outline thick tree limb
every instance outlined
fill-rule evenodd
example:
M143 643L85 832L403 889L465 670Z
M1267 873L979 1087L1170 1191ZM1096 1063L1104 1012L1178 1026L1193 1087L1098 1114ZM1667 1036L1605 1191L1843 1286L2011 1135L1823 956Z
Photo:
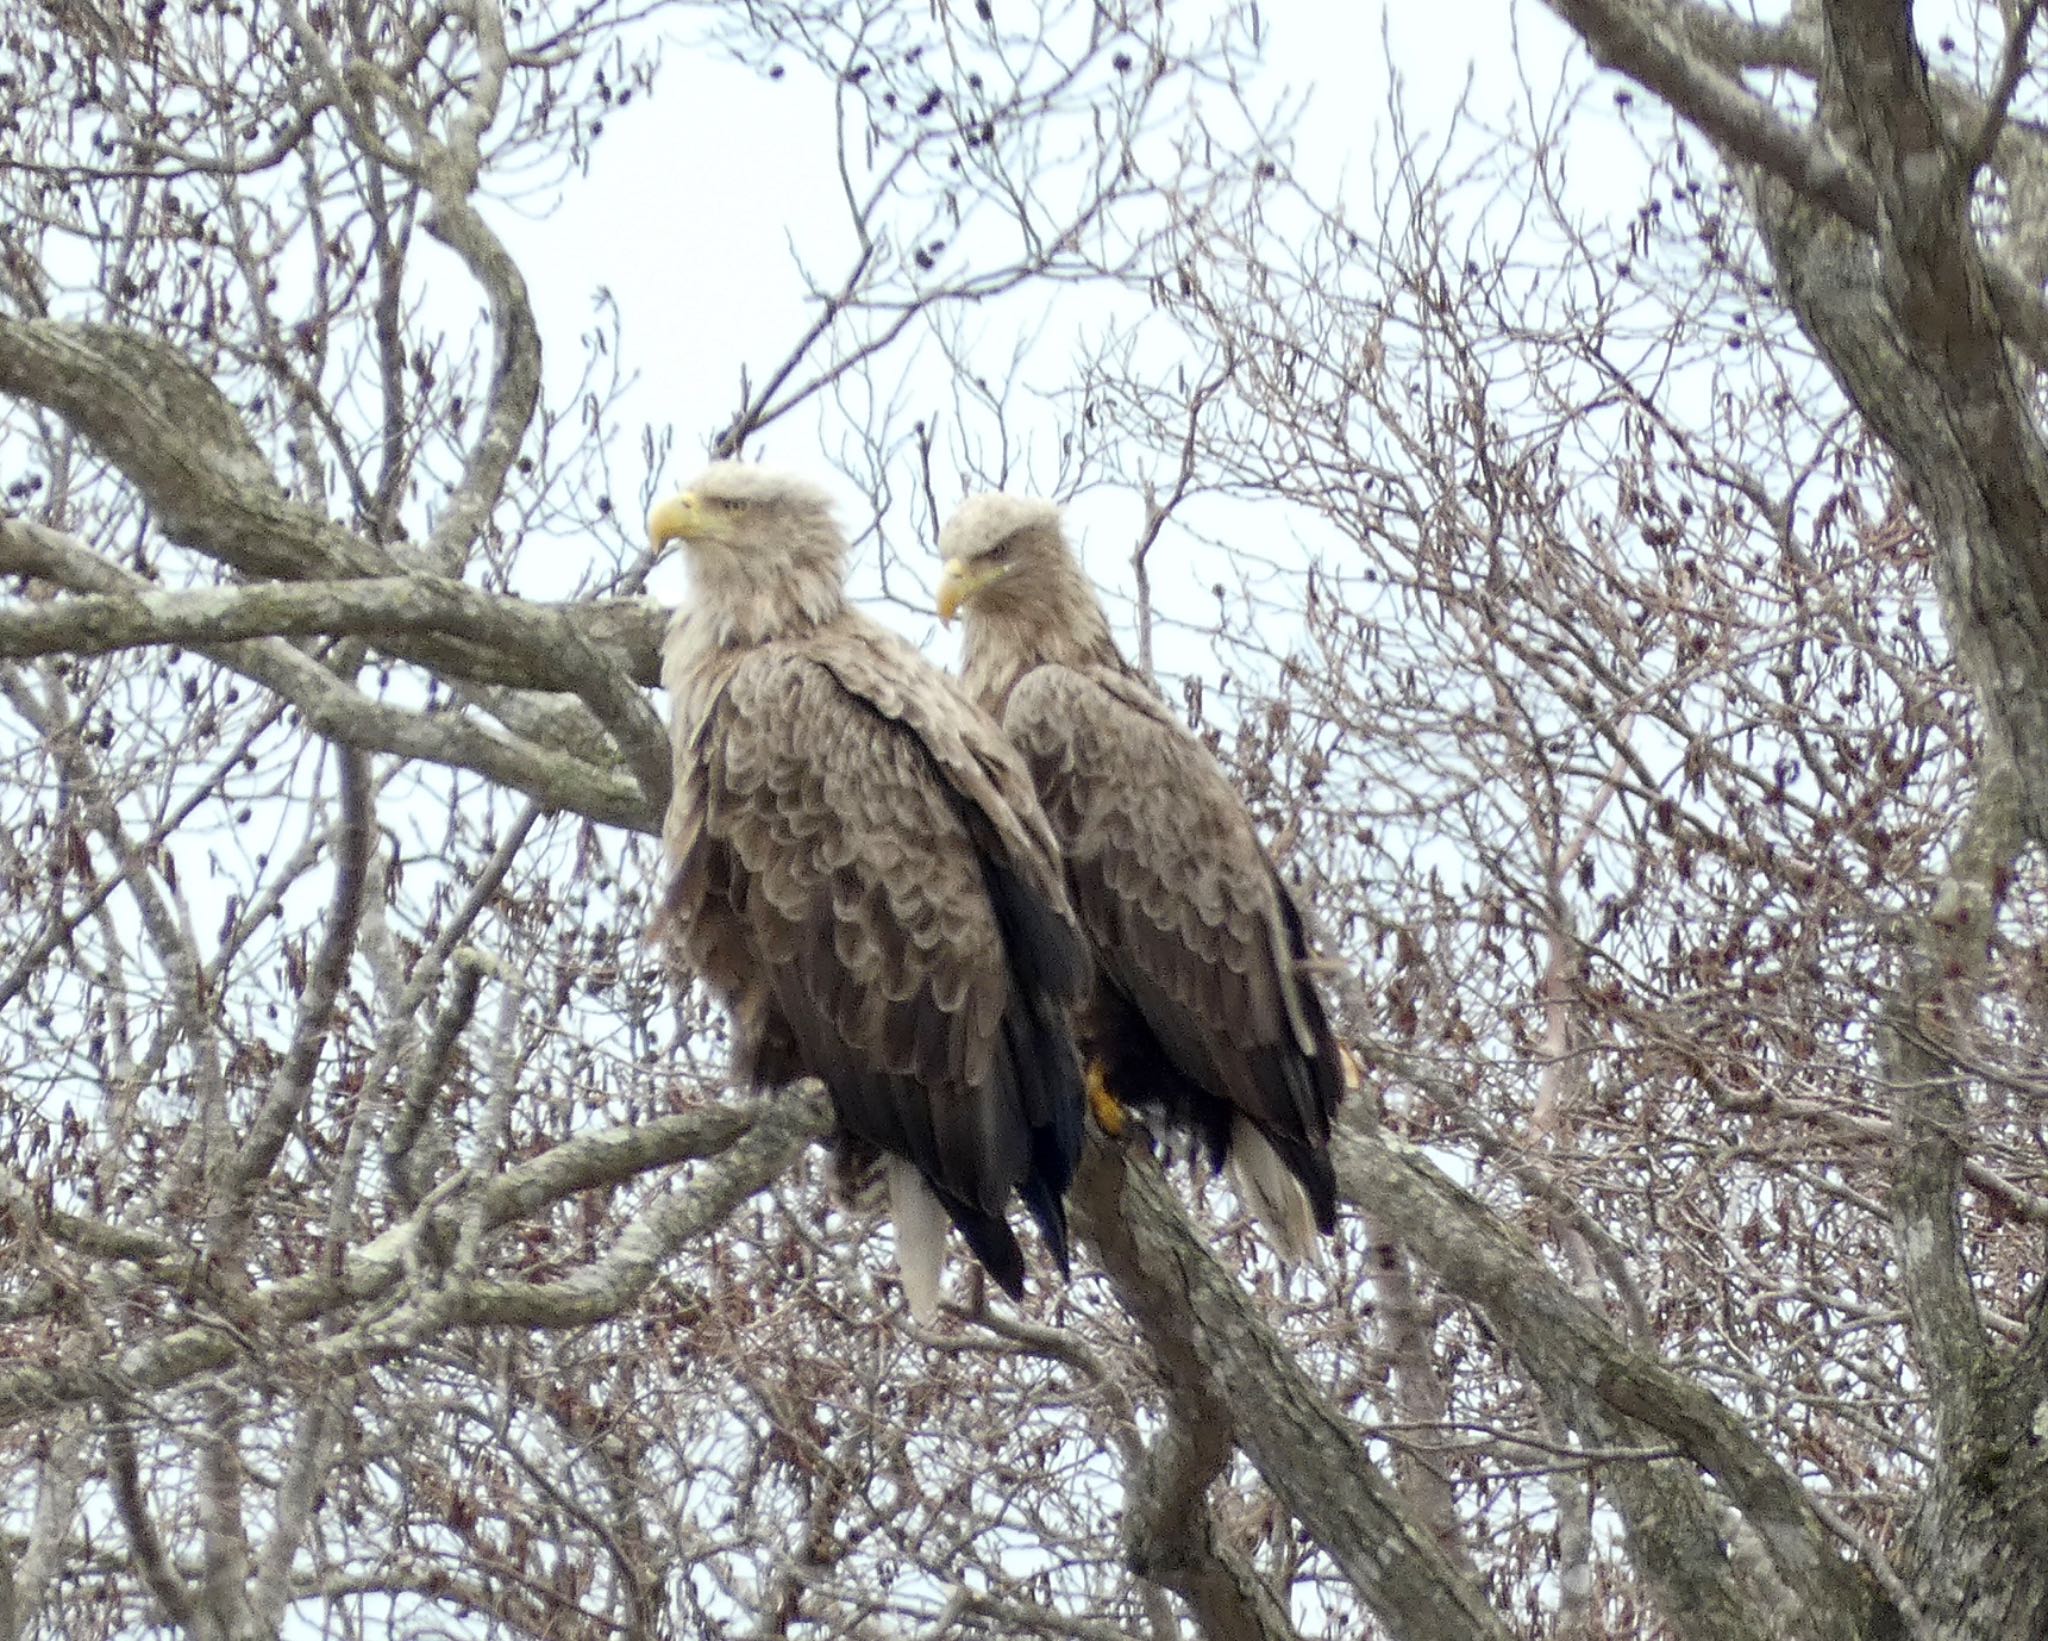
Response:
M195 646L198 652L287 699L317 732L341 744L471 770L534 797L549 808L571 810L603 822L642 831L658 830L662 802L651 802L636 780L568 754L492 730L470 719L446 713L415 713L369 698L283 639L257 639L237 643ZM148 585L61 533L9 520L0 523L0 569L33 574L89 593L135 595ZM627 687L612 674L617 689Z
M1346 1195L1372 1202L1450 1291L1476 1307L1529 1368L1548 1398L1588 1437L1618 1445L1640 1442L1637 1423L1668 1438L1719 1483L1724 1494L1756 1526L1784 1583L1810 1609L1802 1618L1812 1636L1854 1638L1885 1602L1871 1580L1840 1556L1833 1538L1798 1484L1706 1390L1624 1343L1602 1316L1552 1275L1534 1250L1418 1153L1379 1134L1346 1127L1338 1148L1339 1181ZM1684 1527L1672 1540L1670 1572L1683 1575L1706 1551L1716 1538L1694 1492L1650 1473L1660 1496L1644 1507L1646 1525L1669 1519ZM1727 1582L1717 1553L1712 1568L1692 1567L1701 1594ZM1728 1634L1753 1633L1753 1618Z
M1780 291L1870 428L1890 451L1933 538L1936 577L1955 654L2017 776L2019 822L2035 844L2048 839L2048 453L2039 429L2037 388L2016 369L2015 349L2042 363L2040 299L1984 241L1970 189L1977 170L1999 150L2004 105L2023 75L2032 4L2008 14L2008 36L1988 102L1959 112L1933 83L1913 32L1913 8L1896 0L1822 0L1819 143L1848 145L1847 185L1806 173L1811 156L1783 142L1785 128L1748 92L1732 93L1722 66L1673 49L1672 19L1700 15L1701 7L1602 0L1552 0L1601 53L1702 128L1743 176ZM1894 1205L1903 1285L1928 1374L1942 1456L1907 1553L1919 1612L1891 1614L1935 1634L2034 1634L2048 1622L2048 1469L2033 1422L2048 1393L2037 1352L2002 1357L1989 1341L1972 1291L1957 1216L1963 1171L1957 1033L1916 1018L1936 996L1917 988L1894 1003L1886 1023L1899 1140ZM2019 218L2009 235L2016 258L2038 262L2038 230ZM1966 904L1971 862L1958 856L1957 899ZM2028 193L2028 166L2008 176L2016 198Z
M1643 0L1546 0L1553 10L1580 35L1601 65L1627 75L1701 129L1725 154L1767 171L1856 226L1875 228L1878 204L1872 181L1838 154L1780 117L1765 98L1747 89L1731 68L1698 49L1708 32L1686 27L1689 13L1707 14L1703 6L1645 4Z
M1180 1385L1167 1391L1167 1423L1126 1478L1122 1544L1125 1563L1133 1572L1181 1595L1193 1614L1204 1641L1296 1641L1297 1634L1282 1603L1243 1554L1217 1538L1207 1495L1235 1452L1229 1410L1199 1387Z
M624 1183L654 1169L734 1152L750 1136L757 1136L736 1164L665 1198L649 1215L653 1229L631 1231L634 1241L601 1283L579 1285L572 1295L558 1285L485 1283L457 1292L450 1319L480 1320L525 1309L563 1318L561 1326L616 1293L622 1308L645 1286L655 1260L709 1226L774 1177L830 1119L823 1091L802 1086L741 1105L721 1105L576 1137L494 1178L483 1187L483 1223L494 1230L584 1190ZM453 1239L469 1207L459 1199L439 1207L427 1218L394 1227L342 1260L339 1273L313 1272L238 1296L234 1328L209 1320L124 1352L108 1364L0 1369L0 1427L94 1400L168 1387L229 1363L240 1350L238 1331L297 1325L391 1293L407 1275L407 1252L422 1240ZM145 1250L125 1237L84 1232L74 1221L75 1244L105 1247L111 1256L128 1258ZM150 1274L183 1284L190 1278L190 1249L169 1250Z
M1799 203L1767 188L1754 191L1758 214L1789 301L1871 427L1894 453L1938 542L1937 569L1958 658L2016 759L2030 834L2048 840L2048 621L2048 460L2030 402L2006 352L2010 317L1992 303L1984 257L1970 221L1968 186L1929 99L1925 69L1904 18L1891 6L1837 5L1824 10L1841 94L1875 172L1884 205L1874 273L1863 242L1843 242Z
M267 637L360 636L375 642L400 635L444 631L473 633L485 642L537 649L527 666L482 680L561 690L569 673L560 658L538 647L583 636L573 631L584 605L533 605L422 572L372 576L245 584L183 590L158 590L138 580L132 590L0 607L0 657L18 659L60 654L97 655L146 646L192 646ZM69 583L69 567L53 550L62 537L25 520L0 520L0 571Z
M544 688L577 694L610 733L654 803L666 802L671 756L659 719L612 658L587 641L572 618L573 606L535 606L436 576L412 574L188 590L100 594L0 610L0 657L103 653L149 645L198 646L276 636L359 635L382 647L398 634L448 633L527 658L523 676ZM19 569L30 556L0 536L0 569Z
M386 576L414 568L449 572L450 565L414 550L384 551L286 495L227 398L178 350L159 338L110 327L0 316L0 392L54 411L104 455L135 488L165 535L253 579L303 580ZM443 675L534 687L532 667L508 671L490 644L419 624L408 628L393 650ZM642 681L653 681L652 642L643 637L630 671ZM440 547L452 554L462 535L457 529Z
M2037 1311L2026 1349L2007 1357L1994 1343L1973 1289L1962 1225L1962 1145L1970 1127L1966 1069L1950 1050L1980 1029L1984 977L1998 909L2024 842L2018 781L2010 764L1994 746L1984 754L1984 772L1968 822L1920 926L1906 974L1886 1008L1883 1047L1890 1079L1897 1139L1892 1204L1899 1271L1943 1459L1917 1525L1945 1559L1936 1576L1919 1578L1927 1632L2035 1633L2048 1618L2048 1561L2042 1535L2048 1531L2048 1470L2039 1451L2038 1410L2048 1402L2048 1362L2042 1358L2042 1315Z
M1805 133L1779 116L1766 99L1747 89L1730 66L1717 61L1700 46L1727 32L1725 18L1688 0L1544 0L1585 41L1599 63L1627 75L1701 130L1729 162L1754 167L1867 235L1879 232L1882 181L1856 160L1839 152L1822 135ZM2048 305L2021 274L1997 261L1987 261L1980 281L2009 337L2039 363L2048 364Z
M1195 1238L1155 1169L1098 1140L1090 1144L1072 1195L1078 1223L1100 1256L1118 1297L1143 1333L1170 1395L1226 1411L1236 1440L1289 1511L1300 1520L1393 1634L1431 1637L1439 1641L1509 1634L1476 1586L1450 1560L1364 1455L1360 1433L1331 1409L1232 1280Z
M639 1213L605 1256L555 1282L471 1281L457 1290L452 1320L531 1327L575 1327L616 1315L633 1304L653 1280L659 1266L686 1242L716 1226L744 1201L784 1172L806 1145L829 1131L833 1116L821 1086L775 1095L757 1103L748 1128L687 1191L670 1192ZM487 1212L499 1213L525 1193L516 1188L487 1195ZM582 1158L585 1169L598 1174L609 1159L602 1155Z
M1965 829L1920 929L1916 962L1886 1011L1885 1058L1892 1078L1897 1154L1892 1202L1903 1293L1913 1316L1915 1347L1928 1368L1928 1391L1941 1433L1954 1441L1981 1416L1982 1367L1990 1358L1990 1340L1971 1285L1961 1239L1962 1141L1968 1120L1960 1087L1964 1073L1939 1047L1968 1037L1978 1016L1979 994L1999 899L2021 846L2017 782L2009 762L1992 753Z
M107 326L0 316L0 392L52 410L93 445L133 484L167 535L250 576L294 579L310 575L376 575L395 567L384 555L286 495L240 418L217 388L176 348L160 338Z

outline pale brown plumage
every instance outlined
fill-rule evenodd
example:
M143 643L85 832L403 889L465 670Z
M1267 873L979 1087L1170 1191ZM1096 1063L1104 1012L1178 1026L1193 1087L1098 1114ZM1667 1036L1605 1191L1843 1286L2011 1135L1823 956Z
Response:
M1071 894L1099 975L1084 1027L1084 1047L1119 1100L1158 1105L1205 1140L1286 1254L1300 1258L1335 1224L1335 1185L1328 1154L1331 1120L1343 1090L1343 1063L1308 971L1309 952L1297 909L1270 864L1242 802L1210 755L1117 651L1093 587L1065 542L1057 509L1044 501L989 494L967 500L942 531L941 615L965 611L963 682L1022 752L1065 855Z
M1082 1092L1068 1009L1085 982L1086 955L1066 899L1057 847L1019 761L992 722L944 675L845 601L841 586L845 545L822 494L792 478L722 462L650 518L651 536L688 544L693 588L665 640L662 678L672 700L675 786L663 833L670 874L659 925L732 1010L740 1073L764 1085L814 1074L831 1090L845 1152L887 1158L906 1293L920 1319L935 1309L945 1222L950 1218L1005 1289L1020 1294L1024 1263L1005 1216L1012 1191L1021 1194L1065 1269L1064 1195L1079 1150Z

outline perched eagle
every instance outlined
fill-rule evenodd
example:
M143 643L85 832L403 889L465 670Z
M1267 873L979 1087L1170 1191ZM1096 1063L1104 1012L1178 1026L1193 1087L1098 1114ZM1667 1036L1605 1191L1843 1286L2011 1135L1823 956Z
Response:
M1006 1216L1012 1192L1022 1197L1064 1273L1067 1268L1066 1192L1078 1157L1085 1095L1070 1013L1086 986L1087 952L1067 902L1058 849L1018 756L954 682L848 603L841 587L846 544L822 492L786 476L727 461L651 513L654 550L679 540L688 548L693 595L672 621L663 648L663 682L671 700L675 782L662 839L670 873L657 924L730 1008L740 1073L763 1087L815 1075L831 1092L843 1166L885 1160L905 1297L920 1321L936 1313L948 1219L1007 1292L1021 1298L1025 1263Z
M1082 1030L1094 1096L1106 1091L1127 1103L1153 1105L1200 1137L1287 1257L1302 1258L1336 1222L1335 1182L1327 1148L1345 1071L1308 969L1310 955L1298 910L1270 864L1241 800L1213 759L1117 650L1093 587L1065 542L1058 510L1048 502L995 494L969 498L942 530L941 619L965 612L963 681L1023 755L1065 855L1069 892L1093 951L1097 978Z

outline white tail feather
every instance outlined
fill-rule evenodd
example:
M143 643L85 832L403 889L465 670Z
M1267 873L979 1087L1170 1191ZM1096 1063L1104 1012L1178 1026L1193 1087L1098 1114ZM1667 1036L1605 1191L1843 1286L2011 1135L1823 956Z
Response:
M925 1326L937 1319L949 1221L944 1207L914 1165L905 1159L891 1156L886 1163L898 1267L912 1319Z
M1256 1126L1240 1116L1234 1118L1227 1172L1235 1192L1260 1222L1275 1253L1290 1263L1314 1260L1318 1251L1318 1236L1312 1208L1307 1195L1280 1157Z

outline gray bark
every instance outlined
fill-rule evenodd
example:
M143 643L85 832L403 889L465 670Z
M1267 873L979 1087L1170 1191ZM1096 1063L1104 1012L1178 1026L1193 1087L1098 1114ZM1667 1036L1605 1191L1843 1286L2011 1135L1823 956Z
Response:
M2043 359L2040 293L1975 222L1972 189L1996 155L2032 188L2039 157L2006 155L2006 111L2029 61L2037 6L2013 7L1999 73L1988 97L1971 100L1934 81L1914 32L1912 7L1878 0L1823 0L1819 29L1790 25L1769 42L1819 80L1820 116L1803 129L1739 81L1739 70L1762 60L1766 39L1696 5L1554 0L1601 60L1636 79L1704 131L1745 184L1779 292L1863 420L1890 453L1932 542L1947 634L1995 742L1985 756L1976 816L1923 927L1905 984L1889 1002L1886 1050L1897 1144L1892 1199L1901 1283L1934 1405L1940 1452L1883 1616L1847 1607L1854 1634L1890 1634L1909 1622L1925 1635L1995 1638L2048 1630L2048 1466L2039 1432L2047 1396L2037 1322L2020 1350L1994 1339L1978 1313L1960 1221L1969 1115L1955 1044L1968 1038L1976 974L2018 851L2048 842L2048 460L2029 371ZM2024 234L2014 248L2021 269L2038 263Z

